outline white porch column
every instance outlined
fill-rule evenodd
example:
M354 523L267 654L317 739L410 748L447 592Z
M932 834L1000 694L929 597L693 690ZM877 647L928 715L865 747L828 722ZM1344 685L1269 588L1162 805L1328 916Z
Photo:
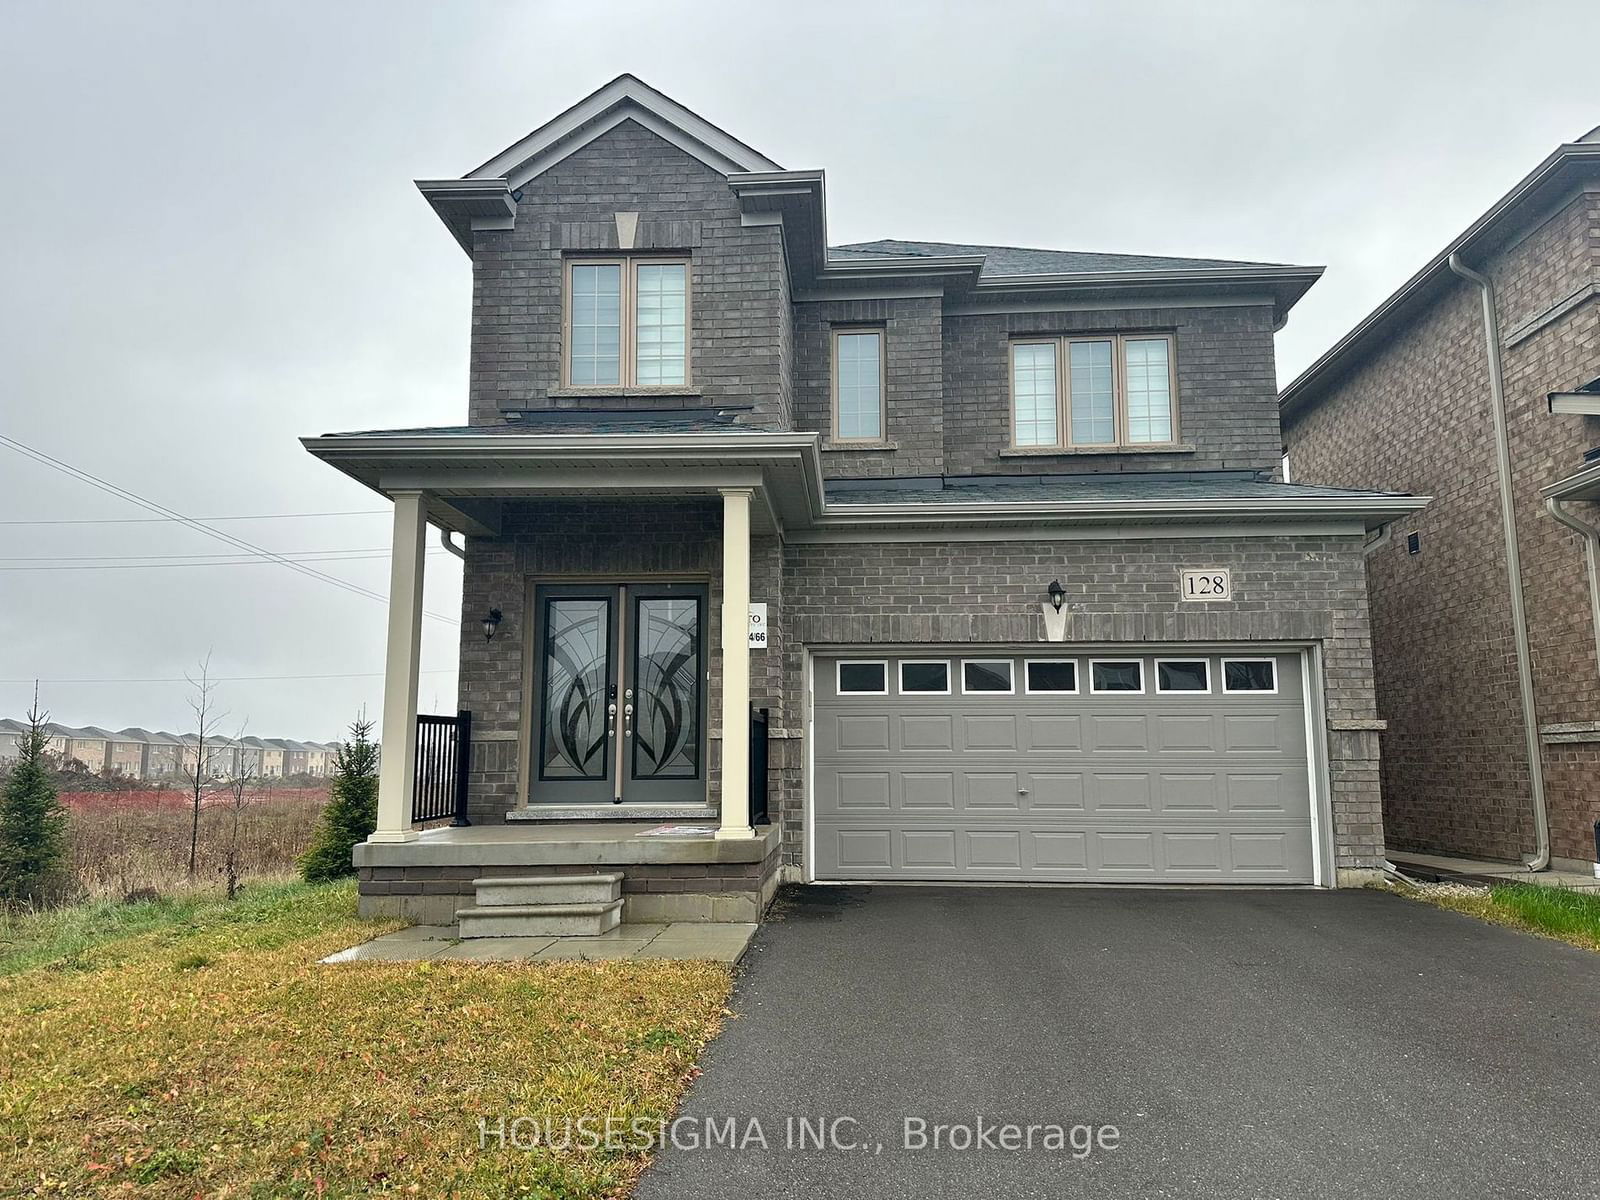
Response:
M719 838L750 838L755 835L750 821L749 778L750 701L748 631L750 590L750 512L752 489L721 489L723 504L721 647L722 651L721 734L721 800Z
M410 823L416 760L415 726L417 708L426 524L421 491L393 493L394 518L381 741L377 824L371 842L404 842L418 837Z

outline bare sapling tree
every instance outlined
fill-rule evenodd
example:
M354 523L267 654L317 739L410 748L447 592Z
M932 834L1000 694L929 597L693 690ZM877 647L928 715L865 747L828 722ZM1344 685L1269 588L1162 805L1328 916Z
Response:
M195 720L195 743L192 763L180 746L182 775L189 788L192 802L191 833L188 862L188 877L192 880L196 877L200 816L205 800L217 787L217 774L212 760L218 743L224 740L219 736L218 731L227 714L217 710L216 681L209 676L210 655L209 650L198 666L196 674L185 674L190 690L188 704Z
M244 744L246 724L241 724L237 733L232 739L228 773L220 782L226 802L226 840L221 871L224 877L227 899L232 902L237 896L242 875L240 839L242 819L246 810L255 799L255 788L260 770L259 753Z

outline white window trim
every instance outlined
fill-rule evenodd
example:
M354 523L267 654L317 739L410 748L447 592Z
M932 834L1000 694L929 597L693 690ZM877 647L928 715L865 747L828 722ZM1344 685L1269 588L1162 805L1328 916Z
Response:
M903 659L898 661L896 676L899 695L912 697L927 696L950 696L952 686L950 661L946 659ZM904 668L908 665L939 665L945 668L945 687L941 690L907 690L904 683Z
M1115 657L1107 659L1091 659L1089 675L1090 695L1134 696L1147 694L1147 684L1145 664L1142 658ZM1132 663L1138 665L1140 686L1137 690L1114 689L1102 689L1095 686L1094 670L1097 665L1118 665Z
M887 696L889 675L887 659L874 659L870 660L837 660L836 665L835 690L838 696ZM842 671L845 666L867 666L870 665L880 666L883 670L884 685L882 690L870 691L845 690L842 686Z
M1214 672L1211 660L1207 657L1191 657L1170 656L1155 658L1154 663L1154 678L1156 693L1161 695L1206 696L1214 694L1213 678ZM1175 664L1200 663L1205 669L1206 686L1202 689L1164 688L1161 683L1160 668L1164 664Z
M1082 687L1082 675L1077 658L1030 658L1024 660L1023 681L1025 695L1080 695ZM1046 664L1058 664L1069 663L1073 666L1074 687L1068 690L1052 689L1032 689L1028 674L1028 667L1035 663Z
M1255 656L1228 656L1221 659L1221 694L1232 695L1263 696L1278 695L1281 683L1281 671L1276 658ZM1269 689L1257 689L1253 688L1235 689L1227 687L1226 671L1228 663L1271 663L1273 675L1273 687Z
M1011 696L1016 694L1016 681L1015 660L1007 658L975 658L961 660L961 694L988 697ZM1010 685L1006 690L990 689L969 690L966 683L965 670L968 664L979 665L987 665L1006 664Z

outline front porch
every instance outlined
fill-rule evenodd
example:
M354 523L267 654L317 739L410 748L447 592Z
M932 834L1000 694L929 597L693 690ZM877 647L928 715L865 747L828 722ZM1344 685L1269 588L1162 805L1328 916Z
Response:
M405 841L368 841L354 850L361 915L399 915L422 925L454 925L459 911L472 906L476 880L620 874L623 925L693 921L750 922L759 920L778 884L779 838L775 826L763 826L744 839L717 838L708 826L704 835L652 834L661 822L606 821L509 824L425 829Z

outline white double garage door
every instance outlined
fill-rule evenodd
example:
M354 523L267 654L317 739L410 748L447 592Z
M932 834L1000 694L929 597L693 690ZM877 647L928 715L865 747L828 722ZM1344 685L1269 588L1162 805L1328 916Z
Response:
M1173 650L860 654L813 659L809 862L813 879L846 880L1309 884L1318 881L1319 848L1304 658L1299 651L1188 651Z

